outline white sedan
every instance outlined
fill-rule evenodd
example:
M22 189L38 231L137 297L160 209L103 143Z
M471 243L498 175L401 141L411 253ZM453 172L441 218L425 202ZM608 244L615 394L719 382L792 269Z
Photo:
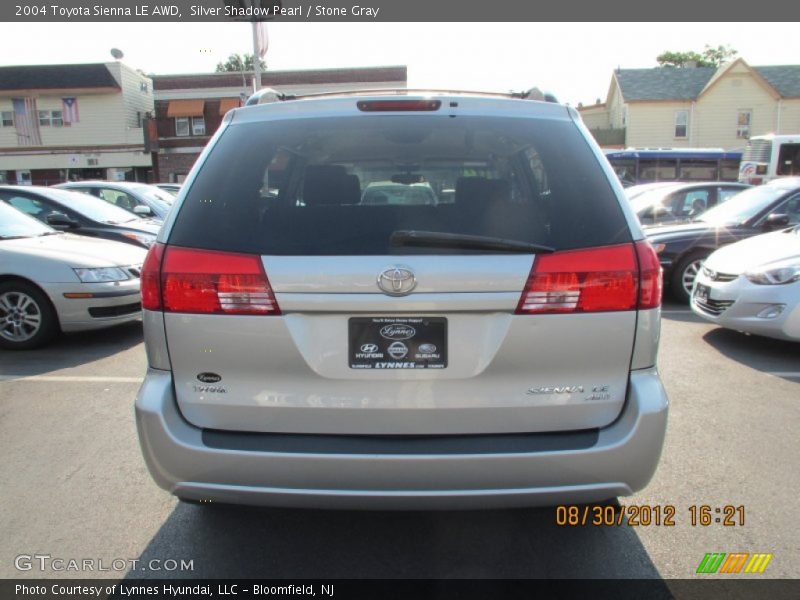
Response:
M800 224L791 229L756 236L719 249L709 256L696 279L691 298L691 307L694 313L723 327L784 340L800 341Z
M100 328L141 319L140 270L146 254L144 249L128 244L59 232L0 201L0 348L21 350L36 348L50 341L57 333Z

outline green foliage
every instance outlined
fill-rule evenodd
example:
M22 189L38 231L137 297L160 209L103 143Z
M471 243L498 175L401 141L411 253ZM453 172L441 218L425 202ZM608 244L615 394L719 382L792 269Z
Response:
M254 61L255 55L251 54L241 55L237 53L230 55L226 61L218 63L216 67L216 72L231 72L254 71ZM266 63L261 59L258 59L262 70L265 70L267 67Z
M702 53L694 51L665 51L655 58L661 67L670 67L685 68L693 65L699 67L719 67L720 65L733 59L737 56L738 52L734 49L728 46L720 45L716 47L712 47L706 44Z

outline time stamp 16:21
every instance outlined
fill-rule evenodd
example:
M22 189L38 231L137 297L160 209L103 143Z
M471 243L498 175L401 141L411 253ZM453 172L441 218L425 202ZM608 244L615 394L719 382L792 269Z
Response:
M674 526L680 521L676 507L668 504L660 505L606 505L561 505L556 507L555 516L556 525L563 526L666 526ZM732 505L714 506L703 504L688 506L688 523L692 526L706 527L716 525L731 527L745 525L745 507Z

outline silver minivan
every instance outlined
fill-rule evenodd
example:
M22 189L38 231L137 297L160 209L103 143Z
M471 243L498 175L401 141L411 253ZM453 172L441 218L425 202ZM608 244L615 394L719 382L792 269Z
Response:
M659 260L643 235L612 169L573 109L557 103L491 95L410 92L289 99L231 110L195 165L144 264L141 287L149 368L135 404L142 451L154 480L185 501L328 508L450 508L546 505L607 500L643 489L656 470L665 433L668 402L655 365L659 335L661 283ZM417 201L412 193L363 194L374 183L430 189L436 201Z

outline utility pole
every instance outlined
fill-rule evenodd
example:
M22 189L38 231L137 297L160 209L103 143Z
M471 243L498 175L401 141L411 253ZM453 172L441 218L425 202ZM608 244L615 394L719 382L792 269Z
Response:
M252 54L253 58L254 78L253 83L254 93L258 91L261 87L261 67L260 63L261 59L259 53L258 34L257 30L258 26L258 21L254 20L251 22L252 34L252 38L253 50Z

